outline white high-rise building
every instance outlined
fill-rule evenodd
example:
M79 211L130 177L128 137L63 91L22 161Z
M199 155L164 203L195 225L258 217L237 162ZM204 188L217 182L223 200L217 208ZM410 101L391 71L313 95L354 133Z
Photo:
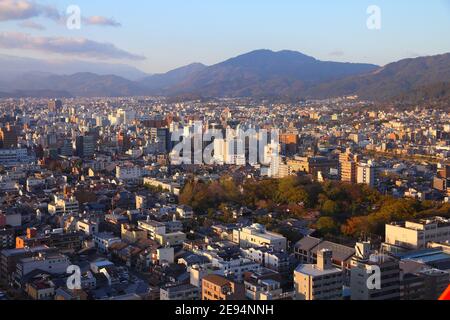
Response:
M357 183L360 184L365 184L371 186L369 187L373 187L375 186L376 178L376 168L375 164L371 161L368 161L368 163L359 163L357 166Z

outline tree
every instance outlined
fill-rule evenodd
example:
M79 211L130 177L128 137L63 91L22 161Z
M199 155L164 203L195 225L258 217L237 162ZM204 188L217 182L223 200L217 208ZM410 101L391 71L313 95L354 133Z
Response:
M322 208L321 210L324 215L331 216L336 216L340 211L339 205L334 201L332 200L328 200L323 203Z
M323 235L331 234L335 234L338 230L338 226L334 219L330 217L322 217L317 221L316 226L317 230Z

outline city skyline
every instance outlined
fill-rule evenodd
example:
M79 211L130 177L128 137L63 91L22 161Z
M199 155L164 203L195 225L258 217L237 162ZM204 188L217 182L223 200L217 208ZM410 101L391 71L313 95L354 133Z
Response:
M160 73L195 62L211 65L246 52L259 49L284 50L294 50L327 61L371 63L381 65L407 58L432 55L450 52L450 42L443 40L450 29L450 1L438 0L423 3L400 1L346 1L339 3L308 3L304 1L283 1L283 5L270 1L248 1L244 4L233 1L209 3L198 1L186 3L177 0L170 3L150 1L135 6L116 3L79 1L75 3L60 1L56 4L48 1L2 0L0 4L1 11L0 54L51 59L70 59L74 57L94 61L104 61L132 65L147 73ZM76 4L81 11L81 29L69 30L66 25L68 6ZM370 16L367 10L373 4L381 9L381 30L371 30L367 28L367 21Z

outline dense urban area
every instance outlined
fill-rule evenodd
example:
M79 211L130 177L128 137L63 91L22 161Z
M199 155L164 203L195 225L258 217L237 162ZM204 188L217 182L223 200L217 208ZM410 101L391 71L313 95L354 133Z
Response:
M0 299L63 300L437 300L450 283L450 164L450 112L421 106L405 109L379 105L350 96L337 99L279 103L250 99L205 99L193 101L153 97L128 98L2 99L0 103ZM201 137L211 128L223 133L230 129L278 131L278 141L258 151L271 159L270 165L245 160L250 148L248 139L244 140L245 155L231 154L224 139L211 139L214 163L173 163L174 132L182 130L187 140L193 132ZM201 142L201 156L209 144Z

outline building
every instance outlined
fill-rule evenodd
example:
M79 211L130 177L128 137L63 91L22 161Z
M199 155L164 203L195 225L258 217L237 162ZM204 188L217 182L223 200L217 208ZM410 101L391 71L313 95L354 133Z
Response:
M142 181L143 169L142 167L136 166L126 165L128 166L117 166L116 169L116 178L120 180L119 181L140 183Z
M448 271L441 270L429 267L426 265L409 260L400 262L401 275L400 294L400 299L409 301L414 300L427 300L436 301L449 285L450 281L450 275Z
M122 224L121 227L121 237L123 241L130 243L134 243L139 241L140 240L146 239L148 238L147 233L147 231L138 228L134 226L132 226L128 224Z
M19 284L23 278L30 273L37 270L47 273L56 275L65 274L68 268L71 264L67 256L57 253L49 253L41 252L36 255L31 257L26 257L21 259L17 262L16 269L16 280Z
M339 172L340 180L344 182L353 183L357 183L357 165L359 161L359 156L357 155L353 155L348 151L345 153L340 154L339 159Z
M342 299L343 293L343 271L340 269L333 266L332 261L333 252L325 249L318 252L317 264L302 264L298 266L294 272L295 294L296 300L338 300Z
M76 156L83 158L86 157L93 157L95 153L96 149L96 144L95 137L92 135L85 135L83 136L78 136L76 139L75 144Z
M175 232L173 233L156 234L154 240L158 242L160 245L165 246L178 246L183 244L186 239L186 234L182 232Z
M359 163L357 166L357 183L360 184L365 184L371 187L374 187L376 183L376 170L377 170L373 162L369 161L368 163Z
M28 153L27 149L20 148L22 149L0 149L0 165L7 167L17 166L23 164L28 164L32 163L33 158L29 156Z
M82 238L78 232L70 232L66 233L61 229L56 229L50 232L45 232L47 233L39 235L36 230L32 228L27 228L27 236L22 236L16 237L16 249L24 248L28 247L28 248L44 246L55 247L59 249L70 250L77 250L81 249L82 245Z
M77 231L83 232L84 234L88 236L92 236L97 233L99 232L99 226L96 222L88 220L80 220L76 222L75 229Z
M55 113L60 112L62 109L63 105L61 100L53 99L48 102L48 108L50 112Z
M104 253L108 253L110 248L112 244L116 243L121 242L120 238L116 237L111 233L97 233L99 234L94 234L93 239L95 246L100 252Z
M294 248L294 252L297 259L300 263L305 264L313 264L317 263L318 252L324 249L332 251L332 261L333 265L339 268L349 268L351 260L355 253L355 249L350 247L332 242L309 236L306 236L295 244Z
M178 284L174 285L164 286L160 289L160 300L178 300L183 301L196 300L200 300L200 295L199 288L194 286L190 284Z
M34 247L31 247L15 249L8 249L0 251L0 278L1 282L5 282L10 283L13 281L13 275L16 270L16 266L18 261L23 258L30 257L37 255L42 252L49 253L53 253L57 252L57 248L51 248L47 246L38 246Z
M392 256L385 254L370 254L370 248L371 244L367 242L356 244L356 253L351 263L350 278L351 300L396 300L400 299L400 273L399 260Z
M294 292L290 291L284 293L281 284L282 278L278 273L267 271L268 272L256 273L252 273L244 279L245 292L246 298L255 301L291 300L294 296Z
M15 242L15 233L14 229L10 228L4 228L0 225L0 250L9 249L14 248Z
M271 232L267 231L265 227L259 224L253 224L252 226L240 229L241 230L233 230L233 242L239 244L241 248L251 248L268 247L278 251L286 251L287 247L287 240L284 236Z
M0 128L0 148L5 149L13 149L17 148L18 142L18 135L17 131L18 131L15 127L11 126L8 124L6 127Z
M230 280L224 277L217 275L212 274L205 276L202 280L202 300L212 300L216 301L223 300L223 301L230 300L245 300L245 289L243 285Z
M253 248L243 249L242 252L244 257L256 262L260 264L267 269L275 271L279 273L287 273L291 271L290 264L290 255L286 252L275 251L265 247L260 248Z
M192 208L188 206L182 205L180 206L178 206L176 210L177 214L179 215L181 219L191 219L194 217L194 213Z
M158 153L166 153L170 151L171 149L171 144L172 144L170 132L168 128L160 128L152 127L154 128L150 128L150 137L152 141L157 144L157 149Z
M339 163L335 160L324 157L318 156L313 157L296 157L287 161L287 164L289 168L289 172L305 173L310 174L317 180L320 171L323 174L328 174L331 168L337 168Z
M135 199L136 205L136 209L138 210L142 209L146 209L148 208L147 197L143 195L136 195Z
M54 300L55 290L55 284L51 281L47 279L36 279L26 284L25 289L25 291L31 299L36 300Z
M78 214L79 212L79 203L76 199L75 197L65 198L64 198L56 196L54 198L54 202L48 204L48 210L49 214L54 215L60 216L63 215L67 215Z
M450 220L440 217L433 217L435 218L426 219L415 222L407 221L403 223L396 223L386 224L385 228L386 230L386 236L385 241L387 244L413 250L416 249L423 249L427 247L427 243L432 242L443 242L450 241Z

